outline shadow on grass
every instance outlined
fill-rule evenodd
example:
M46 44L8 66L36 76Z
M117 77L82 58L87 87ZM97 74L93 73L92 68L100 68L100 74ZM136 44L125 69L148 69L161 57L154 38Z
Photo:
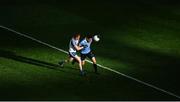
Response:
M34 59L18 55L16 53L9 51L1 50L0 48L0 57L1 57L13 60L20 62L26 63L29 64L38 66L46 68L55 70L65 72L76 75L78 75L79 69L73 68L68 66L64 66L67 68L63 68L57 64L55 64L47 62ZM85 72L92 73L94 72L87 71ZM74 72L70 71L70 70L74 70L72 71ZM77 73L75 72L74 71L77 71Z
M14 52L6 51L0 49L0 57L1 57L13 60L21 62L30 64L42 67L47 67L45 68L54 69L56 70L63 71L59 69L62 68L58 65L51 63L47 62L34 59L25 57L18 55L17 56Z

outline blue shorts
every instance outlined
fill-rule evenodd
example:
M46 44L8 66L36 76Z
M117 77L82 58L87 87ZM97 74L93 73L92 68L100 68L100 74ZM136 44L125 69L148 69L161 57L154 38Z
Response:
M75 52L69 52L69 56L73 58L75 58L77 55L77 53Z
M82 54L81 52L81 59L83 62L86 58L87 56L90 60L91 59L96 56L91 52L90 52L86 54Z

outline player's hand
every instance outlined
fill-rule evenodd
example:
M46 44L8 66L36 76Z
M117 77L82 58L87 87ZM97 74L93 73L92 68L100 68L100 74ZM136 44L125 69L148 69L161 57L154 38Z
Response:
M83 45L84 48L88 47L88 45Z

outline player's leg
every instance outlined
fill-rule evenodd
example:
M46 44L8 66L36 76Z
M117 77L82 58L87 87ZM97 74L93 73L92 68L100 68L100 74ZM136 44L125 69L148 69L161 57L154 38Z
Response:
M98 73L97 68L96 58L95 57L91 57L93 58L91 59L93 63L93 68L94 66L95 73Z
M74 58L72 57L70 57L66 60L60 61L59 64L62 68L63 67L65 63L72 62Z
M79 64L80 72L80 73L83 77L85 74L83 70L81 59L80 57L76 55L74 58L78 63Z
M85 54L81 54L81 58L82 66L86 65L85 64L85 60L87 55Z
M69 52L69 56L67 60L60 61L58 64L62 67L63 67L65 63L72 62L74 59L74 55L75 57L76 53L73 53Z
M74 58L71 62L73 66L75 63L77 63L79 62L75 59Z
M85 60L82 61L82 66L86 65L85 64Z
M88 59L89 57L93 63L93 65L95 73L98 73L97 68L97 64L95 56L91 51L88 55Z

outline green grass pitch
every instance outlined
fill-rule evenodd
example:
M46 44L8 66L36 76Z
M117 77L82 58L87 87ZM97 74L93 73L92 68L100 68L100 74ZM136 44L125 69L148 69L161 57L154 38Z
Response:
M101 42L93 44L92 48L96 54L98 63L143 81L151 84L180 96L179 80L180 64L180 7L174 3L167 3L168 0L157 2L153 0L149 1L139 0L130 0L119 3L117 2L103 1L95 2L78 2L74 3L53 1L48 3L31 2L31 1L24 2L19 0L15 3L7 3L9 2L0 3L0 10L1 14L0 19L0 25L8 27L46 42L64 50L68 50L68 44L70 38L74 32L79 32L85 35L85 34L89 32L97 34L101 34ZM99 68L100 75L93 74L93 67L91 64L87 63L84 68L87 73L87 77L81 77L79 74L78 65L67 64L64 68L60 68L57 63L61 60L65 59L68 55L50 48L26 38L19 36L14 33L0 27L0 100L180 100L177 98L172 96L112 72L101 68Z

